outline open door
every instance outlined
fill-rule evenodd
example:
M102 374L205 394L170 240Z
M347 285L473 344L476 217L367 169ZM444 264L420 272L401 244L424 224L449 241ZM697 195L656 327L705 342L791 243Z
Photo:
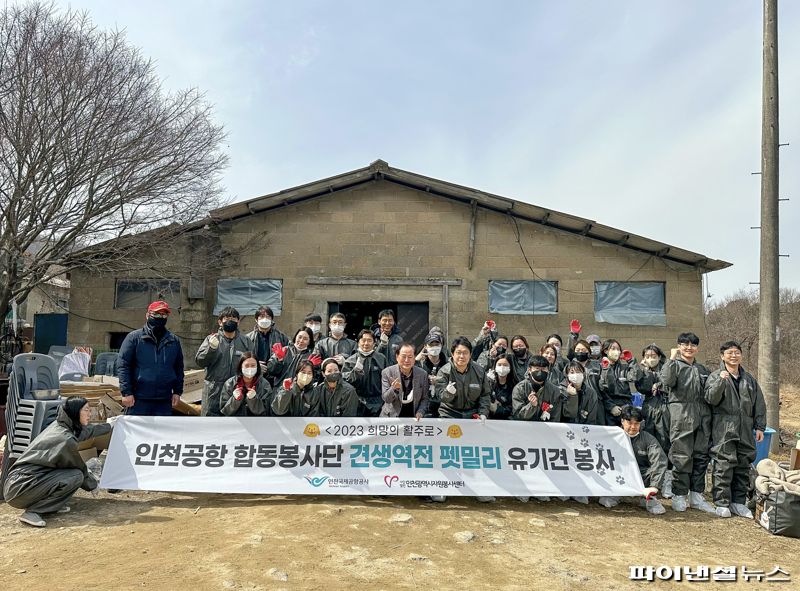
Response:
M379 312L385 309L391 309L395 314L397 324L404 339L413 343L418 348L422 345L429 329L429 302L373 302L343 301L343 302L328 302L328 316L338 312L345 315L347 323L346 332L350 338L356 338L358 333L365 328L370 329L377 325Z

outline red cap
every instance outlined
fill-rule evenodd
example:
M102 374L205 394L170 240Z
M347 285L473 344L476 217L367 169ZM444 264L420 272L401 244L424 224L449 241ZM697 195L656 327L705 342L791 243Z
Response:
M158 312L170 314L171 311L167 302L163 301L154 301L148 306L147 311L148 313L153 312L159 313Z

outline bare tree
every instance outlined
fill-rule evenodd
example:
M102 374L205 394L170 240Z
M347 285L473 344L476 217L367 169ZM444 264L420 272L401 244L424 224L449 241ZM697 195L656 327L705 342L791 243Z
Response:
M59 11L51 4L6 5L0 16L0 270L0 318L4 318L11 298L23 301L34 287L61 273L80 268L102 271L136 267L143 249L155 251L184 232L203 228L191 223L206 216L209 210L220 205L220 176L228 161L221 148L225 132L212 121L211 108L195 88L167 94L155 74L153 64L127 43L122 31L99 31L84 13Z
M741 344L743 352L742 364L751 372L758 376L759 312L760 304L758 290L741 290L707 308L706 313L706 322L710 345L707 350L709 367L716 367L719 363L718 348L724 341L735 340ZM800 342L800 289L782 288L779 293L780 311L780 328L779 351L783 361L780 365L780 382L786 384L800 384L800 367L791 361Z

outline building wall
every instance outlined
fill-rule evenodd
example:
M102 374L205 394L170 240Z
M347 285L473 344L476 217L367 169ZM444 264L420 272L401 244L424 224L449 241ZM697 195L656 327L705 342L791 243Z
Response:
M517 242L513 221L508 216L479 208L476 217L474 269L468 270L471 206L381 180L321 198L223 224L219 231L223 247L231 251L254 242L253 235L264 232L266 240L234 264L227 260L219 269L222 276L250 278L279 278L283 280L283 312L276 325L285 332L292 333L312 309L325 314L328 301L413 301L430 303L430 325L444 325L441 287L375 287L307 285L306 277L413 278L462 279L462 287L449 287L449 336L475 336L488 314L488 280L493 279L533 279ZM702 284L700 271L628 249L519 220L520 242L539 279L559 281L558 314L533 316L493 315L501 332L526 334L532 347L553 331L567 338L570 319L577 318L583 323L584 336L593 333L616 338L636 353L653 340L668 351L678 333L690 329L703 338ZM594 322L594 284L595 280L612 281L666 281L667 327L598 324ZM108 321L112 320L137 328L142 324L144 311L114 310L114 277L89 277L73 273L71 311L102 320L96 323L70 317L70 342L101 346L109 331L126 330ZM207 275L206 299L190 301L182 284L182 309L170 319L170 328L183 337L187 357L192 357L200 339L216 325L211 313L215 299L214 277ZM242 326L249 330L254 320L244 317Z

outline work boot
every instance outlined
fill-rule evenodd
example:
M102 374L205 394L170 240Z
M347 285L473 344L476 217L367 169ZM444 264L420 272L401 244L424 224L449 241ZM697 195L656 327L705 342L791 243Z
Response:
M446 496L437 495L433 495L429 497L432 503L433 502L440 503L444 503L446 500Z
M57 512L58 514L62 514L69 513L71 509L70 507L65 505L65 506L59 509L58 510Z
M665 507L663 506L657 498L646 499L646 510L650 513L656 515L663 515L666 511Z
M576 496L571 498L578 503L584 504L588 504L590 502L589 501L588 497L584 496Z
M523 503L525 503L529 502L530 497L528 496L517 496L516 499Z
M672 499L672 510L679 512L685 512L687 509L687 497L684 495L674 495Z
M715 510L715 513L718 517L727 518L731 517L731 511L728 507L722 506L717 506Z
M493 496L480 496L476 497L478 502L487 503L492 503L496 502L496 498Z
M26 511L19 516L19 520L24 523L33 526L42 528L46 526L46 522L38 513Z
M749 519L753 519L753 515L749 508L745 504L733 503L730 506L730 510L732 514L743 517Z
M600 497L598 500L599 504L607 508L611 508L616 507L619 503L619 499L615 497Z
M691 508L700 510L705 512L714 513L716 512L716 508L711 504L706 501L701 493L693 491L690 491L689 496L689 507Z

